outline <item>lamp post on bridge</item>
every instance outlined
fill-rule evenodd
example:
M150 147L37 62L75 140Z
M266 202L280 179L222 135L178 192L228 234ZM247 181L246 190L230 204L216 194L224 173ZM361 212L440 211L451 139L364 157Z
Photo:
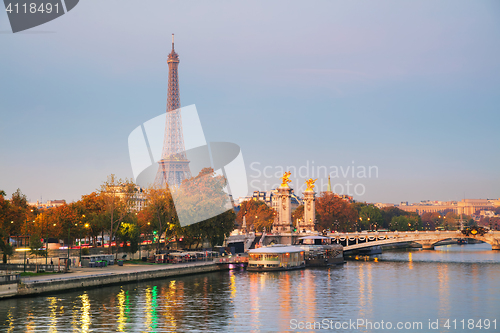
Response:
M369 224L369 228L371 232L372 229L372 225L370 223L370 217L368 217L367 220ZM363 219L361 216L359 219L362 224Z

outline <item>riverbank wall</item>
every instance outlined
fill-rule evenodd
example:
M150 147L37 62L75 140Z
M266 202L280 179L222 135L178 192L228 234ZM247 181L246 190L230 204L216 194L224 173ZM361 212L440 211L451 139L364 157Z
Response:
M63 274L63 273L38 277L26 278L22 278L19 283L10 285L4 285L0 293L0 299L14 297L18 297L35 296L45 294L54 294L67 291L82 289L105 287L106 286L140 282L157 279L186 275L205 273L228 269L228 265L219 265L213 262L195 262L197 263L166 265L127 265L120 267L114 266L107 269L101 269L97 268L91 269L81 270L77 272Z

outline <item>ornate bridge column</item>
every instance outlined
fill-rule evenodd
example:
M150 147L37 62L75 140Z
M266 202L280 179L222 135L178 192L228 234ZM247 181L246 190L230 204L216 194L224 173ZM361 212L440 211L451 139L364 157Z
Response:
M309 231L315 231L315 220L316 222L315 214L315 199L314 184L315 180L310 179L306 181L307 187L303 194L304 196L304 216L303 221L300 222L298 231L301 232L304 230Z
M289 182L292 182L287 178L290 176L290 172L287 172L282 178L282 184L277 188L278 192L278 196L277 200L279 200L277 207L277 216L273 224L273 228L272 229L273 233L281 233L285 232L288 233L292 231L291 203L290 193L291 189L288 185Z

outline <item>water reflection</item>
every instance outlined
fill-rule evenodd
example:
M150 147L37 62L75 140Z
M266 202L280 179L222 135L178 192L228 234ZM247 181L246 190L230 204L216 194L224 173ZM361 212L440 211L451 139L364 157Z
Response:
M90 301L87 293L83 293L80 297L82 303L81 308L81 332L88 332L90 327L91 322L90 307Z
M57 333L57 298L55 297L48 297L48 300L50 304L49 308L50 310L50 321L49 332Z
M449 286L449 273L447 264L442 264L437 267L438 273L438 279L439 289L438 287L439 295L439 314L440 318L450 318L450 306L449 299L450 301Z
M176 293L177 289L176 284L176 280L171 280L166 292L166 298L164 316L167 324L174 330L176 330L177 326L176 316L175 316L174 312L178 305L176 301L177 300Z
M253 331L257 331L258 327L258 323L260 322L260 313L259 282L259 274L248 274L249 288L250 312L250 325Z
M290 331L290 321L318 321L329 319L337 321L354 320L358 318L375 321L419 320L427 323L428 319L459 318L485 318L494 319L500 306L499 282L500 270L500 253L489 254L488 261L495 258L496 262L470 262L455 262L464 255L455 251L413 251L410 256L408 252L394 253L384 253L379 262L361 261L349 262L342 267L281 272L257 273L242 271L218 272L119 286L60 294L56 297L50 296L4 300L0 301L0 331L11 332L96 332L235 331L242 332L255 331ZM392 255L396 260L388 260Z
M13 315L11 309L8 310L6 326L8 327L7 331L8 333L13 332L14 328L14 320Z
M155 331L157 327L158 321L158 315L156 310L157 306L157 286L153 286L152 288L147 288L145 292L146 294L146 306L145 310L146 318L146 331Z
M118 308L119 312L117 320L118 324L118 331L121 332L125 332L125 326L127 322L128 307L126 303L128 303L128 297L127 293L129 293L123 290L117 295L118 301Z

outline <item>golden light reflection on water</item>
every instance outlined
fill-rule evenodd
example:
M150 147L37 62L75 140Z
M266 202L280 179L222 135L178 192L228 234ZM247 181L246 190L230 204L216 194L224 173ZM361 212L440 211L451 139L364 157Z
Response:
M157 326L158 322L158 316L156 308L157 308L157 292L158 294L157 286L152 286L154 287L149 287L145 290L146 294L146 306L145 310L146 318L146 332L156 331Z
M370 317L372 317L373 307L373 280L372 271L374 266L368 263L367 268L367 305L366 303L367 307L366 315Z
M49 332L53 332L53 333L57 332L57 298L55 297L48 297L48 301L50 302L49 310L50 308L50 321Z
M412 254L410 251L409 254L407 255L409 255L408 259L409 263L409 269L413 269L413 263Z
M441 318L449 318L451 314L450 313L450 306L449 299L450 295L449 290L449 273L447 264L442 264L437 267L438 271L438 281L439 289L438 287L439 303L439 308L438 313Z
M176 296L176 292L177 288L175 280L171 280L169 284L168 290L166 294L166 311L164 312L164 316L166 321L169 325L172 330L175 331L177 330L177 319L174 311L178 305L178 301Z
M8 333L13 332L14 328L15 328L14 323L14 319L11 311L10 308L7 315L7 319L8 329L7 331Z
M167 323L169 323L170 328L174 331L178 330L177 329L177 322L178 318L176 312L176 311L180 305L179 299L179 292L183 292L182 285L177 286L176 280L171 280L168 287L166 295L166 310L163 314Z
M281 329L286 330L290 328L289 324L291 319L290 315L292 310L291 297L291 291L290 274L287 272L281 272L280 280L281 280L279 292L280 296L280 310L281 314L280 317Z
M310 272L311 271L306 272L302 271L305 276L305 281L304 290L302 290L306 293L302 295L305 301L303 309L305 309L306 317L307 320L313 322L316 312L316 294L315 281L314 283L315 278L314 273Z
M230 275L230 296L233 300L236 296L236 292L237 290L236 287L236 278L234 273L235 272L231 270L229 273Z
M118 308L119 312L117 322L118 322L118 326L117 330L120 332L124 332L124 329L127 322L126 309L126 305L125 307L126 301L126 294L124 290L120 290L122 291L117 295L118 301Z
M250 298L251 320L251 325L256 329L258 328L258 324L260 319L260 306L259 291L258 274L249 274L249 289L250 295L249 300Z
M30 310L27 315L27 319L26 332L35 332L36 328L35 318L32 312Z
M364 265L360 264L358 272L359 288L359 305L361 317L359 318L364 318L364 311L366 303L366 300L364 296L365 292L365 288L364 269Z
M85 293L79 296L81 300L82 304L81 309L81 332L88 332L91 324L90 306L90 302L89 297L87 293Z

